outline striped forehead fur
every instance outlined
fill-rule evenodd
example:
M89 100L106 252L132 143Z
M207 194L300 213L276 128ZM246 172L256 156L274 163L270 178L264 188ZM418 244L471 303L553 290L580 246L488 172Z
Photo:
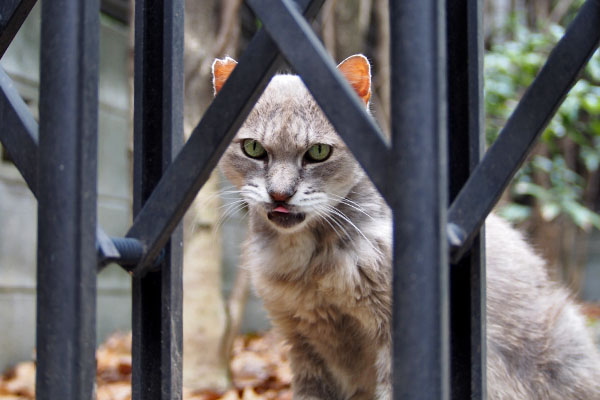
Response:
M277 75L271 81L248 117L245 125L242 129L247 128L244 133L266 144L277 141L281 141L283 145L294 147L300 146L305 147L311 143L324 143L332 145L339 144L341 140L335 134L332 126L306 87L298 76L292 75Z

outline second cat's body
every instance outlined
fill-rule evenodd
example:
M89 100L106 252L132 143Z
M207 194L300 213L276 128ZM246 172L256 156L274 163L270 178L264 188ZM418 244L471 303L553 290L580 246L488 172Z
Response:
M240 130L221 162L221 168L232 183L237 186L249 209L249 235L243 247L243 266L250 271L253 283L276 327L291 345L294 400L316 399L327 400L391 399L390 343L391 299L391 254L392 232L390 211L314 101L298 77L287 75L274 78ZM492 400L535 399L600 399L600 360L577 307L564 291L549 281L542 263L518 233L497 217L491 215L487 221L487 314L488 398ZM339 67L366 105L370 95L369 63L360 55L348 59ZM217 92L235 65L233 60L216 60L213 67L215 88Z

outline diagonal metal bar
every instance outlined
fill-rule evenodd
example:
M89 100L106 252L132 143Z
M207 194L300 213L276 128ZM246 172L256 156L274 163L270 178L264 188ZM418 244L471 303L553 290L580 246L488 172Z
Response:
M582 7L562 38L550 54L545 64L522 98L497 139L487 152L449 209L448 220L448 235L451 247L451 257L453 262L457 262L468 248L483 222L522 163L540 135L560 105L600 42L600 0L587 0Z
M387 176L388 157L390 153L388 143L344 77L338 72L335 64L307 22L297 10L294 4L289 0L267 2L258 0L247 0L249 4L258 16L286 59L302 79L336 130L341 136L383 196L387 195L389 183Z
M448 114L449 186L449 200L453 200L479 162L483 153L484 139L482 135L484 131L483 94L483 35L482 30L483 8L483 0L469 0L458 2L447 2ZM484 242L481 236L475 239L469 255L463 258L460 263L449 268L450 280L450 325L451 399L485 399L486 387L486 335L485 302L486 298Z
M22 99L13 82L1 67L0 69L0 120L2 124L0 131L0 140L10 156L13 162L25 180L31 191L35 194L37 193L37 172L38 150L38 125L28 107Z
M133 270L134 275L143 275L168 240L171 233L177 225L199 190L206 181L223 153L264 89L277 68L279 54L276 46L265 31L261 30L256 35L240 59L238 64L217 96L208 109L177 157L165 172L136 218L126 237L137 238L143 243L144 253L141 261ZM308 18L314 17L324 0L299 0L299 4Z
M3 0L0 4L0 59L14 38L22 24L35 4L37 0Z

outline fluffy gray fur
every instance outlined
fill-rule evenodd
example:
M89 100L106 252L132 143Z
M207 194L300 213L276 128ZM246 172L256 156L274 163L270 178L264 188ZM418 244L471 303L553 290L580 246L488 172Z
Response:
M291 345L294 400L391 399L390 358L391 278L391 245L392 235L390 211L323 114L299 78L291 75L280 75L273 78L219 164L227 177L238 188L249 209L249 235L243 247L242 260L275 325ZM488 399L600 399L600 364L598 354L586 330L584 319L567 293L549 280L542 263L518 233L497 217L491 215L487 221L487 293ZM293 193L286 206L292 213L304 213L304 220L290 227L282 227L267 218L275 206L268 192ZM329 159L318 163L306 162L304 155L311 145L318 143L330 144L333 150ZM244 139L256 139L267 151L268 157L261 160L244 155L242 144Z

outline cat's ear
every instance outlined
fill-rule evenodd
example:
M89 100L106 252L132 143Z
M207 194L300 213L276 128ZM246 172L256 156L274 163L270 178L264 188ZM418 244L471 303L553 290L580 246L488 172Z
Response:
M371 96L371 79L370 64L367 58L361 54L357 54L349 57L340 63L337 68L347 79L355 91L363 101L366 104L368 104Z
M229 57L224 58L226 59L215 59L212 65L212 74L213 78L214 96L218 93L222 87L237 64L235 60Z

